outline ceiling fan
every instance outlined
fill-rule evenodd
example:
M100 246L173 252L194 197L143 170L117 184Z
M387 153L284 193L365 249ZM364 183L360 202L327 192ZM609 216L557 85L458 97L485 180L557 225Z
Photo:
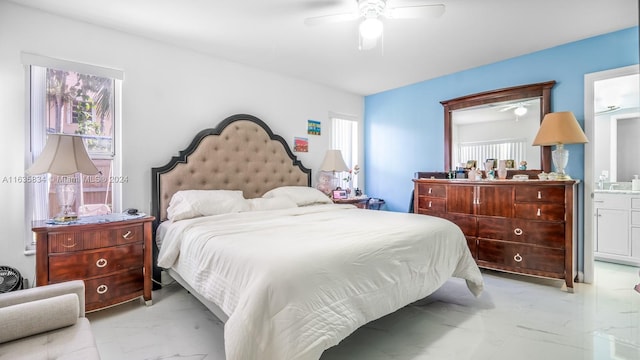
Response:
M497 111L502 112L512 110L515 112L514 113L517 117L525 115L528 111L527 107L531 105L532 104L528 101L521 102L517 102L509 104L502 105L502 108Z
M355 0L357 7L354 11L306 18L304 21L305 25L313 26L339 22L360 21L359 29L360 45L360 50L366 50L374 48L377 44L378 39L382 38L383 30L382 18L391 19L413 19L429 17L440 17L444 12L446 7L442 4L412 4L400 6L398 5L393 5L394 0Z

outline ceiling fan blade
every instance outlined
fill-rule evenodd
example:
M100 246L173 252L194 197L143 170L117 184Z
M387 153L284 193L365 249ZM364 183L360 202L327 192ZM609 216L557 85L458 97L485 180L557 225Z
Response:
M323 16L311 17L304 19L304 24L308 26L313 26L333 23L351 21L358 19L360 15L356 13L342 13L340 14L325 15Z
M517 108L519 106L509 105L504 107L501 109L497 111L502 112L503 112Z
M391 8L386 12L385 16L389 18L396 19L406 19L429 18L435 18L439 17L443 15L445 11L445 6L442 4L437 4L435 5L424 5L406 6L402 6Z

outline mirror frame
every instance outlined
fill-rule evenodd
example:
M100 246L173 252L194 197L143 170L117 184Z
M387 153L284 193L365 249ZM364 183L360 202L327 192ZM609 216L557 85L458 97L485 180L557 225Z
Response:
M556 83L554 80L545 82L518 86L488 91L469 95L439 102L444 106L444 135L445 173L452 169L452 161L451 157L452 153L452 112L455 110L492 103L509 101L528 98L540 97L540 123L545 115L550 112L551 90ZM541 150L541 170L545 172L551 172L551 146L543 146ZM530 170L538 170L536 169L527 169Z

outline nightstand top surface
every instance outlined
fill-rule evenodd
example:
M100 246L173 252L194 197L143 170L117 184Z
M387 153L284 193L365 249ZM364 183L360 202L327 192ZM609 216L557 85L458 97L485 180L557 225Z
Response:
M51 220L36 220L32 222L32 230L58 228L84 226L109 225L116 225L119 223L128 224L142 222L153 221L155 217L143 214L134 216L120 213L112 213L114 214L92 216L82 217L75 221L67 223L56 223Z

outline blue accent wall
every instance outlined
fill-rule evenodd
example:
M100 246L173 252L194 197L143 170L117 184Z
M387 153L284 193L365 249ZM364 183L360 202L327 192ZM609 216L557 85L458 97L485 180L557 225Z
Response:
M413 187L412 179L416 171L444 171L444 111L440 101L485 91L533 83L555 80L556 84L552 90L551 111L572 111L584 129L584 75L590 73L631 65L639 63L639 27L626 29L566 44L499 62L463 71L365 97L364 135L365 143L365 189L368 195L385 199L387 210L405 212L409 209ZM575 179L584 179L584 145L566 145L571 155L566 172ZM584 192L581 184L578 189L578 267L583 270L584 226Z
M580 123L584 124L584 74L635 64L639 62L639 43L638 26L627 29L566 44L499 62L463 71L365 97L364 135L365 143L365 189L368 195L385 199L387 210L403 212L408 211L413 184L411 180L416 171L444 171L444 139L443 108L440 101L484 91L526 84L555 80L556 84L552 90L551 111L572 111ZM577 179L584 179L584 145L566 145L571 154L567 173Z

